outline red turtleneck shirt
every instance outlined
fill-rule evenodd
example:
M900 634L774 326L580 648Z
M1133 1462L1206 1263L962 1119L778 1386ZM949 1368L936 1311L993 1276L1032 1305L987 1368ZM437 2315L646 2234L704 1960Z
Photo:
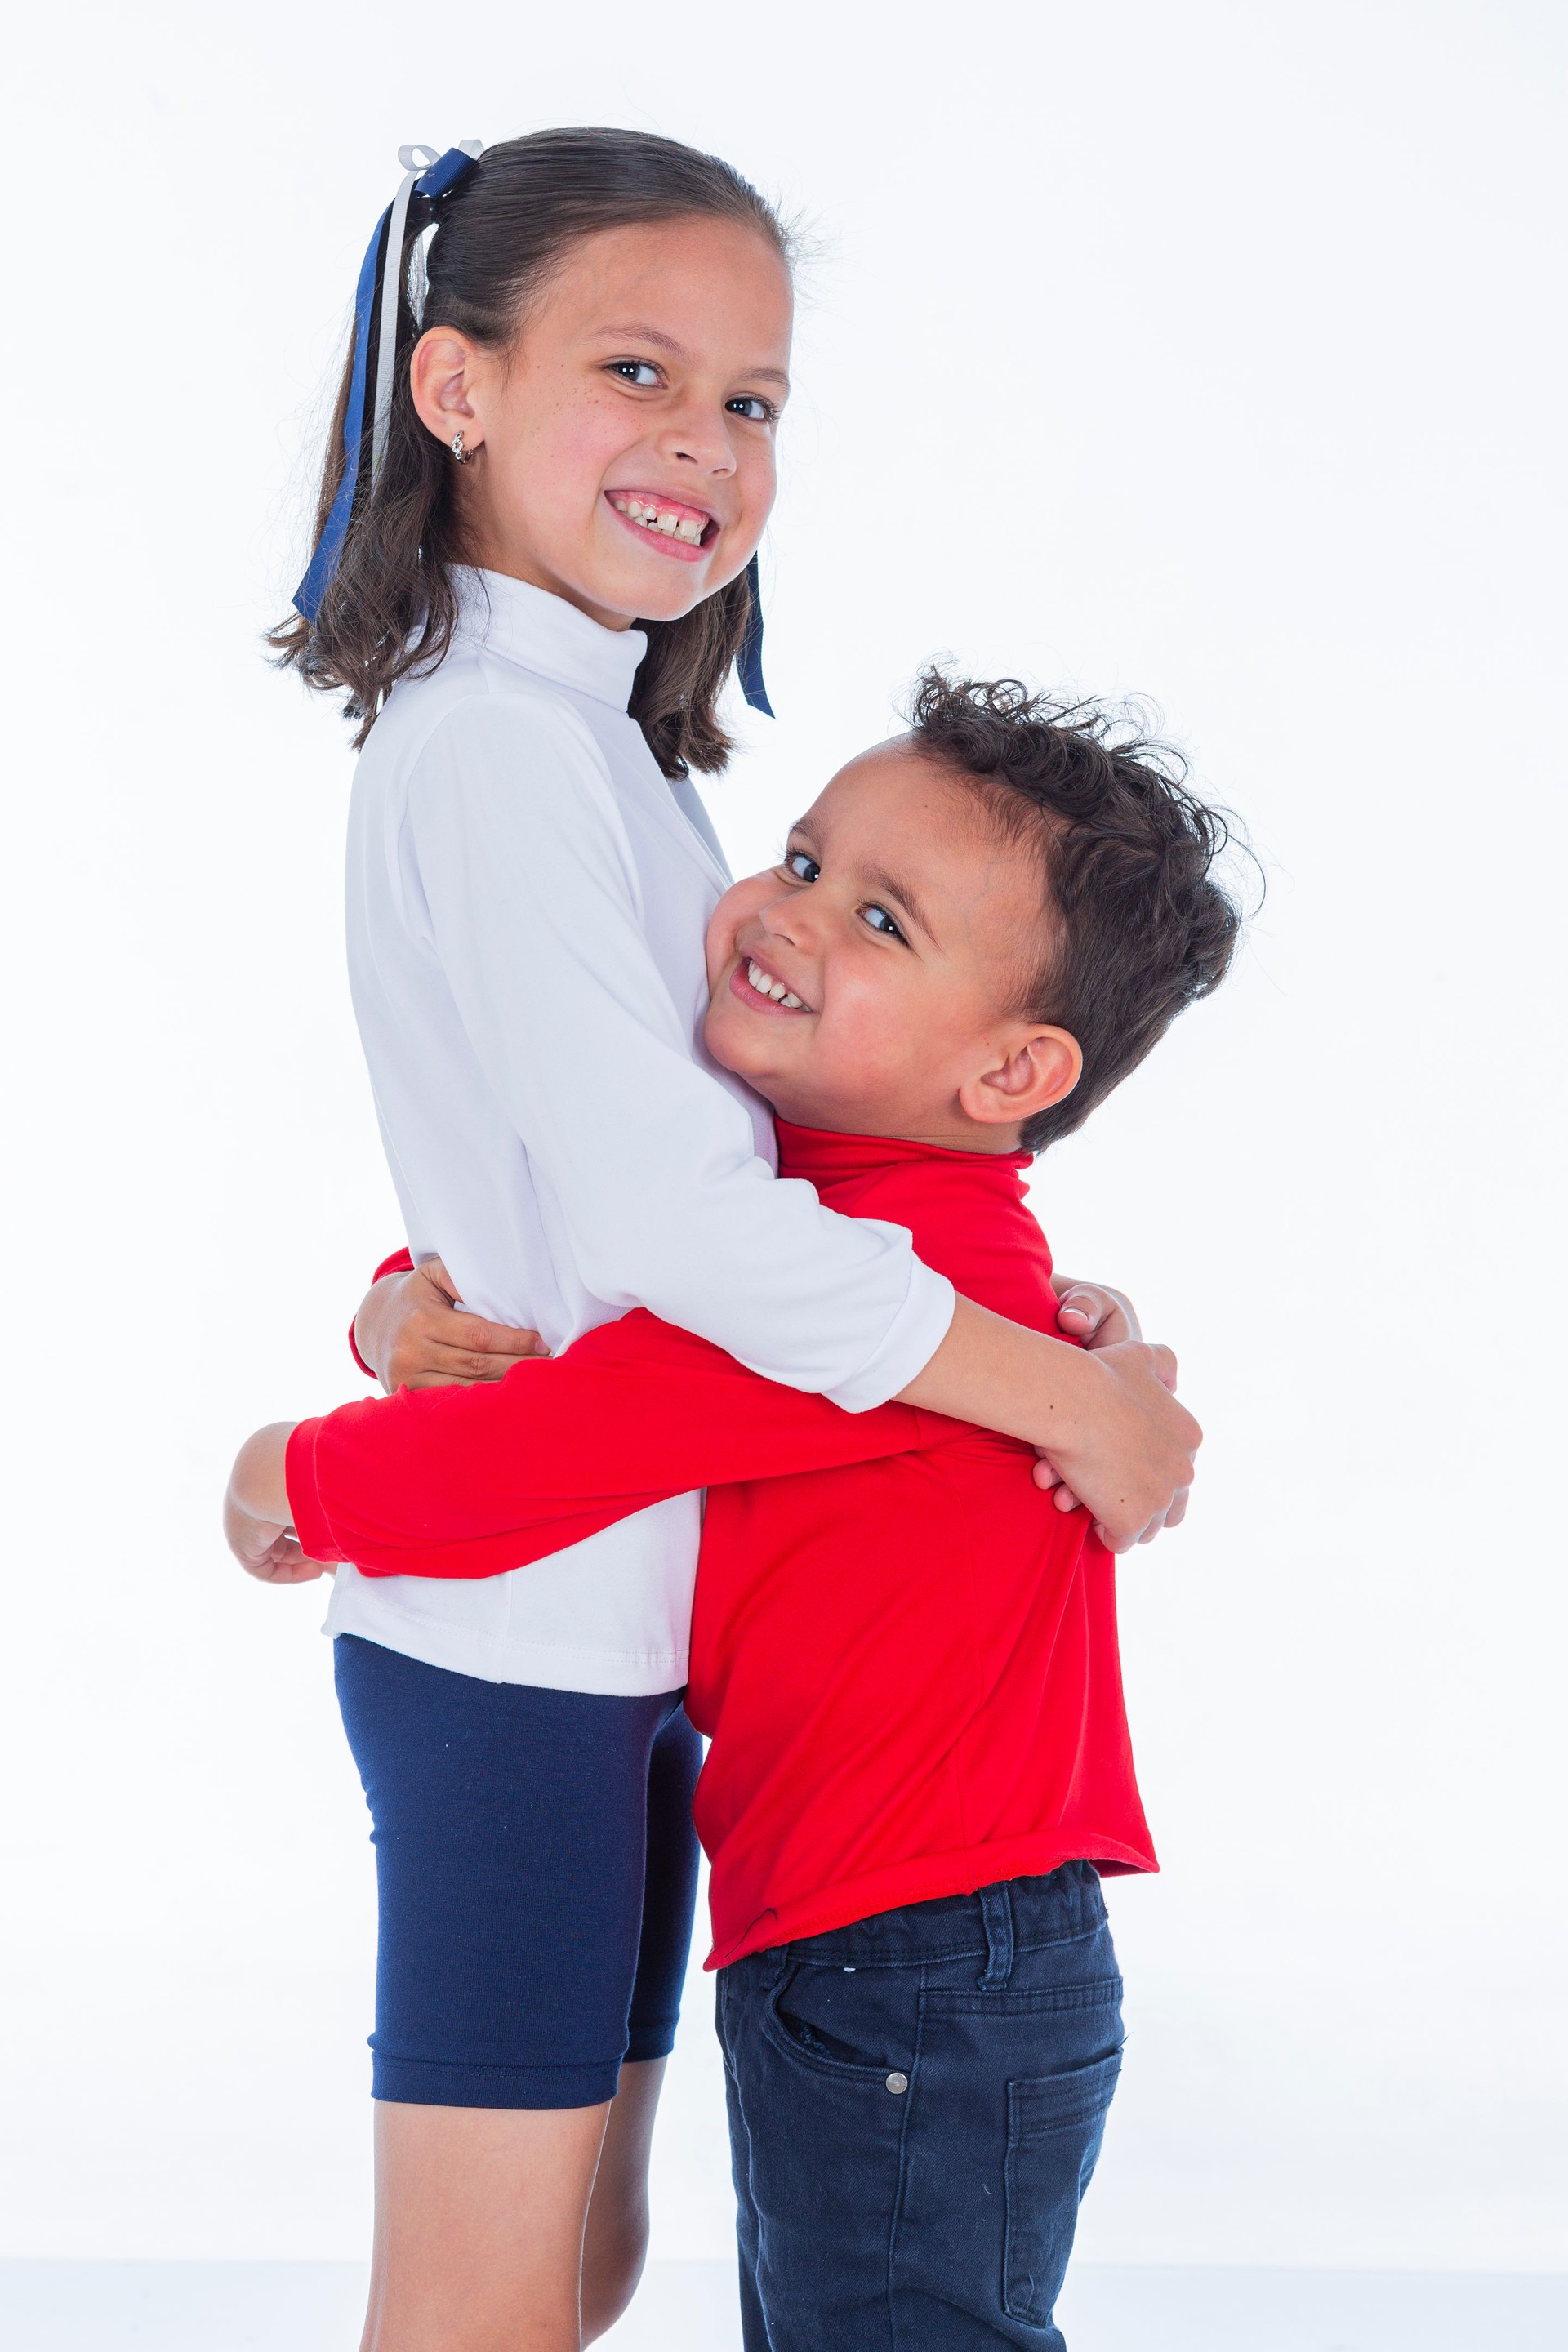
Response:
M380 1574L483 1577L539 1559L664 1496L707 1486L687 1707L711 1744L699 1783L695 1819L711 1864L712 1967L895 1906L1087 1859L1111 1872L1157 1867L1134 1779L1118 1658L1113 1563L1079 1510L1064 1515L1031 1482L1028 1447L897 1404L858 1414L760 1379L704 1341L638 1310L485 1386L401 1391L300 1424L289 1444L287 1484L306 1551ZM803 1129L779 1123L781 1173L807 1179L832 1209L907 1226L920 1255L977 1303L1038 1330L1057 1331L1050 1256L1020 1182L1028 1160Z

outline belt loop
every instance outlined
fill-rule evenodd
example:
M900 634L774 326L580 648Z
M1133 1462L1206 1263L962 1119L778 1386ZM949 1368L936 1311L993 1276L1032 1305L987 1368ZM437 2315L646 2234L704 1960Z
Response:
M788 1944L766 1948L762 1957L763 1960L763 1986L765 1990L771 1990L780 1983L788 1969L790 1948Z
M999 1990L1006 1986L1012 1975L1015 1954L1015 1927L1010 1884L999 1883L982 1887L978 1894L987 1941L987 1968L978 1982L981 1990Z

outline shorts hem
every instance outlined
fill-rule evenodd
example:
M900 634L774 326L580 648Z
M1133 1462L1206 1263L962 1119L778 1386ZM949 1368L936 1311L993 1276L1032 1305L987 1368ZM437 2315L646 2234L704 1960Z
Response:
M374 2057L372 2098L382 2103L498 2109L570 2109L597 2105L614 2098L618 2085L621 2060L579 2064L527 2065L389 2058L378 2053Z
M666 2025L647 2028L640 2032L633 2028L624 2063L643 2063L669 2056L673 2051L676 2035L676 2023L672 2021Z

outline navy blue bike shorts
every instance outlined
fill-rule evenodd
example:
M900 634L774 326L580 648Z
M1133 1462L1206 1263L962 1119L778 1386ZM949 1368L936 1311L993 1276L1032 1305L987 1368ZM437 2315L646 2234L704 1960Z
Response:
M334 1641L336 1683L343 1720L372 1816L380 1907L372 2095L385 2102L503 2108L566 2108L595 2105L615 2096L622 2062L664 2057L672 2047L692 1927L698 1853L690 1811L701 1746L676 1693L629 1698L494 1683L443 1670L347 1633Z

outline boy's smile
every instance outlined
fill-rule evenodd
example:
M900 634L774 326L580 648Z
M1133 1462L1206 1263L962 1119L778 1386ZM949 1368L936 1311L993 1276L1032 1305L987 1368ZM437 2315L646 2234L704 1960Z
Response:
M1071 1090L1080 1064L1074 1040L1017 1010L1054 942L1038 845L1011 834L984 786L952 773L903 740L861 755L837 774L792 832L780 866L735 885L716 908L708 937L710 1001L704 1037L714 1058L745 1078L794 1124L895 1136L961 1149L1012 1150L1023 1121Z

